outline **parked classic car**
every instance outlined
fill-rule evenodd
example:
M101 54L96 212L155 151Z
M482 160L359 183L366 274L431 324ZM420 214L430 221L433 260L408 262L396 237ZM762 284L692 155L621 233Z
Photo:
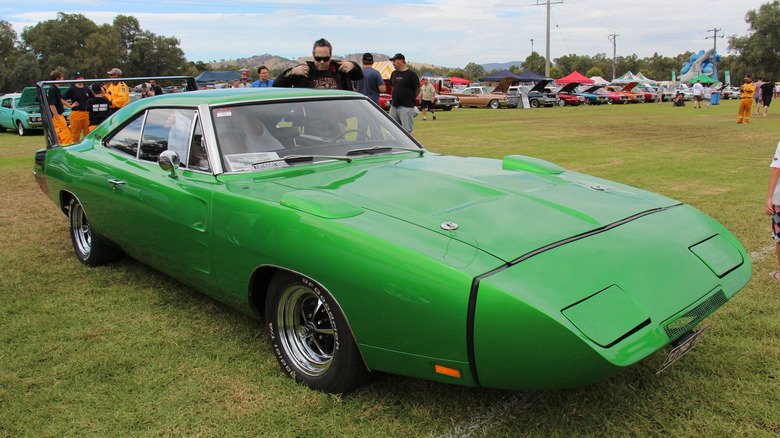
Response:
M474 86L465 89L459 93L444 94L444 96L451 96L457 98L457 107L479 107L484 106L495 109L502 107L509 107L511 106L507 98L507 94L501 93L493 93L492 87L480 86Z
M573 83L566 84L557 91L558 103L561 106L567 106L565 105L574 106L584 104L586 104L586 98L573 92L577 87L580 84L575 82Z
M145 98L121 109L75 145L59 146L47 111L45 117L48 147L35 153L34 175L41 189L67 217L76 258L90 267L110 263L124 253L265 322L272 350L285 374L314 389L343 393L366 381L371 371L383 371L456 384L500 388L558 388L586 384L614 374L671 343L680 344L670 356L675 359L701 337L698 324L740 290L750 278L750 260L734 235L700 211L667 197L565 169L547 161L515 154L498 160L432 154L363 95L337 90L261 88L196 91Z
M610 92L624 95L629 97L628 102L631 103L645 103L645 97L644 93L638 93L631 91L633 86L629 87L630 84L624 86L618 85L611 85L605 86L605 90Z
M612 99L602 94L598 94L593 90L591 85L587 85L585 86L580 86L575 89L575 95L581 96L585 98L587 104L592 105L609 104L613 103Z
M21 93L7 94L1 97L3 103L0 103L0 131L4 131L7 129L14 130L21 136L27 135L30 131L42 129L42 120L36 87L25 87ZM69 120L70 109L66 107L65 112L66 120Z
M628 94L624 93L614 92L607 89L601 85L595 85L585 90L585 93L593 93L605 96L609 99L608 104L615 104L613 103L625 104L630 102L631 98Z
M547 92L544 91L546 86L552 81L548 80L543 80L532 86L527 85L513 86L508 89L508 94L516 96L520 96L524 93L528 95L529 105L533 108L537 108L542 106L547 107L551 107L558 104L558 98L555 93ZM516 97L514 98L520 100Z

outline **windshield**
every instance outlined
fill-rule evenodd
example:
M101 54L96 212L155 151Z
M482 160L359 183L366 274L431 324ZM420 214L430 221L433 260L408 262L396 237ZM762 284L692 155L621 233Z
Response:
M365 99L339 99L331 100L261 103L248 105L214 108L212 112L217 139L225 169L230 172L253 171L290 166L316 161L342 159L349 156L350 160L361 157L403 152L410 149L420 151L420 147L381 111Z

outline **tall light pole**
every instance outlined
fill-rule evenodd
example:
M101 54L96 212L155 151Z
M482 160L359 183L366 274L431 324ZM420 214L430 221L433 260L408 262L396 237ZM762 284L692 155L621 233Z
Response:
M616 78L616 40L617 34L613 33L607 37L613 42L613 69L612 74L613 72L612 78L613 82Z
M546 19L546 45L545 76L550 77L550 22L551 4L562 4L563 0L551 2L551 0L537 0L536 5L546 5L547 12Z
M531 66L529 70L533 71L534 52L534 39L530 39L532 51L531 54Z

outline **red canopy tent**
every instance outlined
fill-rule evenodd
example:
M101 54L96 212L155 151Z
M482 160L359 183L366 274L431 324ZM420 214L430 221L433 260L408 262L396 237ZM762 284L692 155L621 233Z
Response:
M594 82L593 80L581 74L577 70L568 75L555 81L558 84L565 84L574 82L578 82L584 84L593 84Z
M467 84L472 82L470 81L462 78L456 77L449 77L450 81L454 84Z

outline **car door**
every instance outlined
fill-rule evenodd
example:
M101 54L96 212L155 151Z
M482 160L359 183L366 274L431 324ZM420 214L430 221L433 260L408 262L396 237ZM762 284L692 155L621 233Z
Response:
M195 109L157 108L145 111L103 142L114 162L108 167L103 190L109 208L102 211L100 215L106 219L100 225L110 237L132 256L187 283L206 289L213 289L215 283L209 251L211 236L210 208L214 190L218 183L210 170L209 158L204 147L201 123ZM158 164L158 156L165 150L175 151L181 158L181 167L173 172L164 171Z
M0 127L10 129L15 129L12 119L12 113L14 105L14 97L5 97L0 100Z

